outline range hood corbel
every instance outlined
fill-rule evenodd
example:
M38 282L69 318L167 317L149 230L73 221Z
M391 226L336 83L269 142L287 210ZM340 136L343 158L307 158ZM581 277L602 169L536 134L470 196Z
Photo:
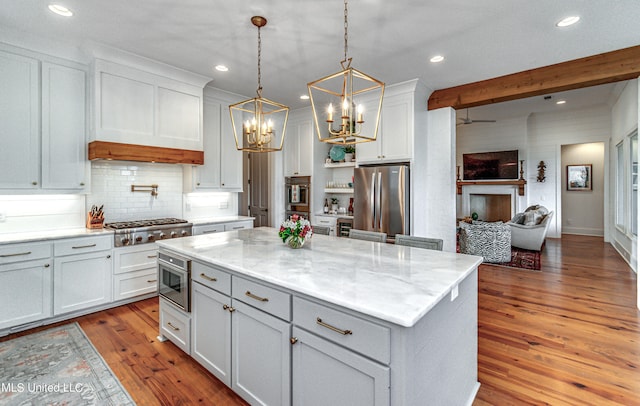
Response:
M150 146L99 141L93 141L88 144L88 160L95 160L103 159L108 160L147 162L198 165L204 164L204 151L199 151Z

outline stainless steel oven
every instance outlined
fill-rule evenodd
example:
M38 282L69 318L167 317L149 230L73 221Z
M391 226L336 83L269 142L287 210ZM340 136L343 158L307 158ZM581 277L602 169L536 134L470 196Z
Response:
M285 177L286 201L286 215L289 216L292 214L298 214L308 219L309 217L311 193L311 181L310 176L294 176L290 177Z
M160 252L158 257L159 277L159 295L166 299L178 307L186 312L190 312L190 303L191 261L187 259L174 254L169 254L165 252Z

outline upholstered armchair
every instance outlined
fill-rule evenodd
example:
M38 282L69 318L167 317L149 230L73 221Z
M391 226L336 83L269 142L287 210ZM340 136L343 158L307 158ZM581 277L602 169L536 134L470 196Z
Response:
M515 218L511 221L507 223L511 228L511 245L522 249L540 251L550 225L554 212L550 211L536 224L531 225L519 224L513 221Z

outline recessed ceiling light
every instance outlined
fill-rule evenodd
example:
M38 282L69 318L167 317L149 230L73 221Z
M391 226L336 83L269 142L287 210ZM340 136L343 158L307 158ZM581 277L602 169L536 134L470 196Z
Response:
M304 94L300 96L300 99L304 100L308 100L309 98L310 97L306 94Z
M580 16L570 16L563 19L556 23L557 28L558 27L564 27L572 25L576 23L580 20Z
M53 4L52 4L48 6L49 10L59 15L67 17L71 17L74 13L67 8L61 5Z
M216 65L215 68L217 71L226 72L229 70L227 66L223 65Z
M561 105L561 104L565 104L567 102L564 100L560 100L556 102L556 104Z
M433 56L430 60L430 62L435 63L443 61L445 58L441 55L435 55L437 56Z

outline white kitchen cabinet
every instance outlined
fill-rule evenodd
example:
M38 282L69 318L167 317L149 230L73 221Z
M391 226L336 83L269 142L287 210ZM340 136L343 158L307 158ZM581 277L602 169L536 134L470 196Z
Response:
M113 300L116 301L129 298L158 292L158 268L157 257L158 249L155 244L143 244L124 247L119 247L114 250L113 287Z
M86 66L22 50L14 52L0 50L0 123L0 134L4 144L0 151L0 189L40 189L82 191L87 189L89 174L86 158Z
M0 151L0 187L14 189L33 189L39 187L40 177L40 147L39 68L39 60L6 51L0 50L0 137L2 144Z
M225 231L230 231L253 228L253 220L247 220L243 221L239 221L235 222L225 223L224 228L225 226Z
M0 309L0 329L10 328L48 318L52 316L52 248L51 243L40 243L11 244L0 247Z
M206 97L204 103L204 165L190 167L185 172L188 177L185 181L185 185L194 190L206 191L210 190L231 191L238 192L242 191L242 152L236 149L228 108L228 103L211 97Z
M95 237L79 238L54 241L54 296L53 307L54 315L66 313L112 302L112 235Z
M333 216L314 215L313 218L312 225L316 225L330 228L330 236L336 236L337 217Z
M187 354L191 354L191 315L179 309L161 296L159 299L159 334L158 339L162 342L168 339Z
M377 139L375 142L361 143L356 145L356 159L358 163L373 163L388 162L409 161L413 159L413 142L415 134L414 110L416 103L422 102L415 100L414 92L417 81L416 80L395 85L388 86L384 96L381 116ZM369 111L373 119L377 106L373 101L364 101L365 111ZM367 121L365 116L365 121L362 132L373 133L375 123L371 120Z
M87 128L86 123L86 74L85 70L44 62L42 66L42 188L53 189L83 190L87 184L86 139Z
M390 372L388 367L379 364L337 345L294 326L293 330L292 365L292 383L293 405L319 405L388 406L390 402Z
M219 223L205 224L193 225L192 235L210 234L220 232L237 230L244 229L253 228L253 220L239 220L237 221L223 222Z
M227 386L231 386L231 316L228 310L231 303L230 297L196 282L192 282L192 315L193 321L192 344L192 357L196 360Z
M289 119L287 127L283 150L284 154L284 176L311 176L313 169L313 139L314 135L312 113L307 109L292 112Z
M208 79L197 75L189 75L185 72L176 73L171 67L158 65L145 61L152 66L144 66L145 70L98 58L94 62L95 86L95 136L97 140L113 142L192 150L203 150L202 125L202 110L203 88ZM173 75L180 75L185 77L173 79ZM164 71L162 75L153 73L161 70Z
M232 303L235 310L232 316L232 389L251 404L274 405L291 405L291 346L290 342L291 324L234 299Z

